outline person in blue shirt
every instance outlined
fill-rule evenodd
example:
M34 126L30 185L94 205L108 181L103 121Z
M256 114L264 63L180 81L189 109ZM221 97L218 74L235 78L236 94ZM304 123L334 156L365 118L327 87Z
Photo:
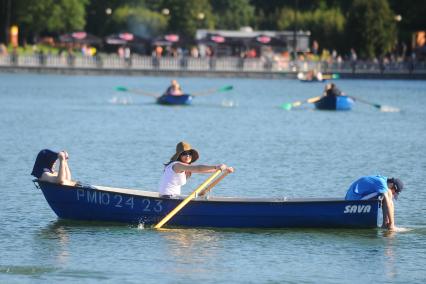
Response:
M369 199L376 198L380 195L383 195L383 203L382 207L383 213L383 222L382 227L391 230L395 230L394 211L394 206L393 199L397 199L399 194L402 190L404 186L401 180L397 178L389 178L379 175L374 176L365 176L360 178L351 184L346 194L345 199L348 200L365 200Z

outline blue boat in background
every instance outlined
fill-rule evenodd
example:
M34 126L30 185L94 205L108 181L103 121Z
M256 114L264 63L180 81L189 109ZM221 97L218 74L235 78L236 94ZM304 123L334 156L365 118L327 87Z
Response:
M351 110L354 103L354 101L351 97L347 96L325 96L321 98L321 99L314 103L316 108L320 110L331 110L346 111Z
M342 198L336 199L325 198L321 199L316 198L302 199L272 198L208 197L197 197L191 201L168 222L168 226L198 227L239 228L290 228L295 227L328 228L373 228L377 227L379 209L381 205L381 199L367 200L347 201ZM166 198L162 197L156 192L100 186L87 185L67 186L34 180L35 185L40 188L50 206L59 218L75 220L119 222L133 224L142 224L150 226L156 224L180 203L185 197Z
M167 105L190 105L194 96L188 94L184 94L182 95L177 96L175 95L163 95L157 98L157 102L158 104Z

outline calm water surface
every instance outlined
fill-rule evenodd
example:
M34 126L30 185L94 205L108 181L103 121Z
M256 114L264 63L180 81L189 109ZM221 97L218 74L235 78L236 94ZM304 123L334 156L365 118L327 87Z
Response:
M165 107L154 104L154 98L115 92L114 87L121 85L161 93L172 77L67 76L0 74L0 156L2 195L0 202L0 283L92 282L121 283L186 283L190 281L213 283L318 283L367 282L424 283L426 262L425 182L426 178L426 81L338 80L337 84L346 93L380 104L400 108L401 112L383 112L373 107L358 103L351 112L314 111L310 105L284 112L281 104L320 95L324 84L306 84L290 80L180 78L181 84L188 93L232 84L235 88L231 92L194 98L192 107ZM235 167L236 171L215 188L213 194L231 196L342 197L350 183L359 176L378 173L390 176L399 176L407 186L396 205L396 223L406 231L389 234L379 229L367 230L315 230L311 229L255 230L178 229L161 231L124 225L62 221L57 219L39 190L35 189L29 175L37 152L42 148L65 149L70 153L70 165L75 179L92 184L156 190L163 164L173 153L175 145L179 140L188 140L201 154L200 163L226 163ZM207 177L199 174L185 187L184 192L189 193Z

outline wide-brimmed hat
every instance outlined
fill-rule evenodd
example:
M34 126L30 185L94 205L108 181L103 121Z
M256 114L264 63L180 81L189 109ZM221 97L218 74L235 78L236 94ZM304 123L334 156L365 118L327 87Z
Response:
M176 146L176 153L172 156L170 160L173 161L177 161L182 153L186 151L190 151L192 155L192 161L190 162L195 162L199 157L198 151L192 148L190 144L186 142L182 141L183 142L179 142Z

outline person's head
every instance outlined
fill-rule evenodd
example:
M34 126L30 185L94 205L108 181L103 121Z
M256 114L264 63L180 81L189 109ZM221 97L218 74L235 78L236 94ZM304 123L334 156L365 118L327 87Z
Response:
M172 85L172 89L175 90L180 90L180 86L177 82L175 85Z
M198 151L192 148L190 144L186 142L182 141L183 142L179 142L176 146L176 153L171 157L170 162L179 161L188 164L195 162L199 157Z
M58 153L48 149L44 149L39 152L36 159L31 175L36 176L34 177L40 178L44 170L45 169L49 169L47 170L52 171L55 163L58 158Z
M403 182L398 178L395 178L391 177L393 178L388 178L387 181L388 187L391 191L395 199L397 199L399 194L403 190L404 186Z
M177 80L172 80L171 83L172 87L173 86L179 85L178 84Z

